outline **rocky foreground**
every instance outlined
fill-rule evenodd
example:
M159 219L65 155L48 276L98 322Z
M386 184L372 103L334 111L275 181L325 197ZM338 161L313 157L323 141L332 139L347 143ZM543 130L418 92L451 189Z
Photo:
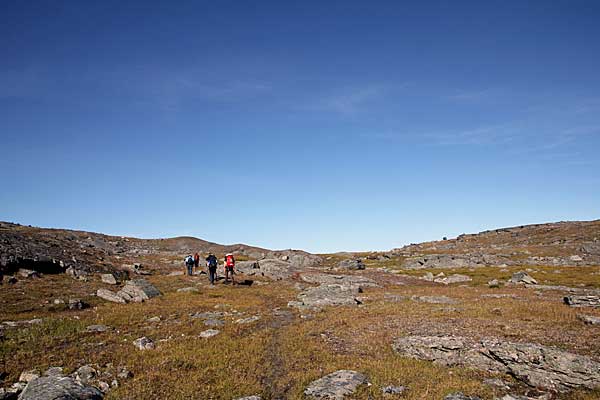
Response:
M600 224L596 221L511 228L377 253L314 255L299 251L272 251L240 245L222 246L192 238L153 240L113 237L83 232L39 229L4 223L0 227L0 263L3 278L0 288L0 399L137 399L141 398L298 399L505 399L599 399L600 391L600 263L595 263ZM205 275L183 276L181 258L191 251L234 252L239 259L235 285L220 280L211 287Z

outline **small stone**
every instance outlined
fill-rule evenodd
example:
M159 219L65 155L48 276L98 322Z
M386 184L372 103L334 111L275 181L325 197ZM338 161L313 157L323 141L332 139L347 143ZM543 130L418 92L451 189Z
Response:
M261 397L257 395L251 395L253 396L248 396L235 399L237 400L261 400Z
M177 292L190 293L199 293L199 289L195 287L185 287L183 288L177 289Z
M100 333L108 331L111 328L105 325L90 325L86 327L86 331L92 333Z
M98 387L103 393L107 393L110 389L110 385L107 382L101 381L98 382Z
M77 382L78 382L84 385L87 385L97 376L97 372L94 368L89 365L84 365L77 369L77 371L73 374Z
M114 388L118 388L119 386L119 382L115 379L114 378L111 382L111 387Z
M125 368L121 368L120 372L116 376L120 379L129 379L133 377L134 376L132 372Z
M147 321L148 322L152 323L156 323L161 321L161 318L159 316L155 316L155 317L148 318Z
M236 320L235 323L240 324L246 324L254 322L260 320L260 316L256 315L257 316L253 316L241 319Z
M385 394L401 394L403 393L408 389L404 386L387 386L382 388L382 393Z
M500 283L497 278L492 280L488 281L488 287L491 288L498 288L500 287Z
M58 298L53 300L53 304L57 305L64 304L65 304L65 301L62 299Z
M146 337L142 337L133 341L134 346L140 350L150 350L155 348L155 346L154 342L150 339Z
M199 337L204 338L209 338L214 336L220 333L220 331L215 329L209 329L204 331L199 334Z
M72 310L81 310L89 307L89 304L86 303L79 299L69 299L68 306L69 309Z
M214 319L208 319L204 321L204 325L214 327L219 327L224 325L224 323L222 320Z
M117 285L118 282L115 276L114 275L109 273L110 274L101 274L101 281L104 283L112 285Z

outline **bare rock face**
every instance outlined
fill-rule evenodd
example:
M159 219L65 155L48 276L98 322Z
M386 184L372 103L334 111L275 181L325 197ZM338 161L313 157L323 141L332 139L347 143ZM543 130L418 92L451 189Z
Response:
M365 375L355 371L349 370L339 370L314 381L305 389L304 394L310 398L319 399L341 400L355 392L360 385L368 383L368 379Z
M414 358L432 361L444 365L460 365L487 371L506 373L524 382L529 385L549 390L566 391L577 388L583 388L592 389L600 387L600 364L588 357L562 351L536 344L526 343L513 343L491 339L484 340L480 342L472 342L467 339L459 337L432 337L412 336L397 339L393 345L394 350L400 354Z
M19 400L54 400L58 399L63 400L99 400L103 399L103 393L95 387L89 386L76 382L73 378L57 375L50 375L37 378L30 381L19 396Z
M571 296L564 297L564 303L572 307L600 307L600 296L592 295L573 295Z

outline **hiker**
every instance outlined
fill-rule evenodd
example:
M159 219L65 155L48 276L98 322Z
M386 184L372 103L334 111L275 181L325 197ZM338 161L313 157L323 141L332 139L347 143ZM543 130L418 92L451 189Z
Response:
M196 274L198 274L198 270L199 266L200 256L198 252L197 251L194 255L194 269Z
M229 275L230 273L231 275L231 279L232 283L235 283L234 277L234 273L235 261L233 254L227 254L224 261L225 267L225 278L226 282L227 282Z
M187 275L190 275L190 277L193 273L194 260L192 256L191 255L187 255L185 259L185 265L187 269Z
M216 274L218 265L218 261L216 256L212 253L208 253L210 254L206 257L206 263L208 270L208 271L210 283L213 286L216 279Z

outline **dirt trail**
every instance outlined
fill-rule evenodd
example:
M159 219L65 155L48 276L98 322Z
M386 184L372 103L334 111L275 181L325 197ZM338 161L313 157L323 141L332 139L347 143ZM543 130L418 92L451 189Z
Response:
M273 314L274 318L268 323L268 328L273 330L273 334L270 342L267 348L267 352L265 356L266 365L268 369L266 375L263 379L263 385L266 389L266 398L273 400L285 399L288 398L287 393L291 387L282 384L283 380L282 378L285 374L285 368L283 359L281 356L281 343L283 334L282 329L294 322L295 316L291 311L279 309L274 309Z

